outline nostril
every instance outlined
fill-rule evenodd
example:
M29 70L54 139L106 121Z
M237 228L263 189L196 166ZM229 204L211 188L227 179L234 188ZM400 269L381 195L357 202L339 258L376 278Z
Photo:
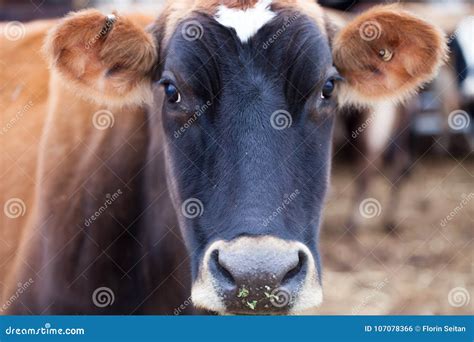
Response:
M211 266L210 264L211 271L214 276L219 282L221 286L226 285L231 287L235 287L236 282L235 282L234 278L229 270L220 262L219 257L219 252L220 251L216 250L212 252L211 257Z
M298 254L298 261L297 265L286 273L281 282L281 286L286 285L294 281L302 281L302 280L306 273L307 257L307 256L304 252L300 251Z

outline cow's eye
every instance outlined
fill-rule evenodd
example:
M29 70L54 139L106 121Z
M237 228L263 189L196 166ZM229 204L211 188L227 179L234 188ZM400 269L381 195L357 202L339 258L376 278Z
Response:
M333 79L328 79L323 86L321 93L321 98L324 99L329 99L332 95L334 91L335 87L335 80Z
M168 102L173 103L177 103L181 102L181 95L176 86L169 81L167 80L160 80L160 84L162 84L164 88L164 89Z

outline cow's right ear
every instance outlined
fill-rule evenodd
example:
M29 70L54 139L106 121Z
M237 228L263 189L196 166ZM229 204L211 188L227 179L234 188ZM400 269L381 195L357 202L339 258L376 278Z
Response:
M50 67L58 73L66 83L70 85L81 95L102 104L115 106L134 105L140 105L151 100L151 85L152 71L158 61L156 45L152 35L145 31L144 27L147 23L140 24L124 16L113 14L107 16L96 10L84 10L69 15L60 23L50 31L46 40L44 51L50 63Z
M364 13L359 15L338 32L334 39L333 46L334 64L347 82L340 87L340 103L346 102L364 105L389 100L395 102L403 100L420 88L423 84L433 79L439 68L445 61L447 48L443 32L433 25L423 20L395 5L376 6Z

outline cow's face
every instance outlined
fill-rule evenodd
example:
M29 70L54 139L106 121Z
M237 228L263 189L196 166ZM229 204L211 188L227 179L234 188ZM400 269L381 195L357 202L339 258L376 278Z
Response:
M165 94L162 113L166 139L169 185L178 213L183 234L188 243L194 275L193 300L196 305L220 312L284 312L290 309L317 306L321 301L320 272L318 264L317 234L328 177L332 126L335 113L335 88L339 76L333 65L327 36L316 22L296 11L271 11L267 8L266 13L273 18L245 41L237 34L247 23L239 23L235 29L226 27L212 17L196 13L178 25L169 42L160 82ZM271 39L282 27L287 31L280 39ZM191 37L187 33L194 28L199 36Z
M329 20L312 0L200 1L172 1L149 34L123 17L115 17L102 36L93 40L109 20L95 11L83 12L67 19L52 32L46 45L53 67L87 96L107 105L141 105L152 89L155 96L150 105L162 116L162 127L154 127L157 135L164 129L168 186L189 252L193 271L193 301L196 306L221 313L297 313L317 306L322 301L321 280L317 243L319 223L328 179L332 124L338 107L346 104L369 106L381 100L398 101L433 76L444 57L445 45L442 35L431 25L392 6L377 8L359 16L339 31L330 29ZM92 47L76 44L84 38L95 41ZM77 32L80 26L86 32Z

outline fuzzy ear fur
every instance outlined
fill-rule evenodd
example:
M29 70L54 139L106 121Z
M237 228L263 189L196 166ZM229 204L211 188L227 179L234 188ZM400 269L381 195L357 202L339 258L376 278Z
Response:
M143 27L153 20L141 16L131 18L115 14L107 16L96 10L84 10L69 15L59 24L49 32L44 47L44 51L50 63L51 68L62 76L66 83L74 88L80 94L99 103L115 106L132 105L139 105L149 100L151 96L150 78L152 69L158 60L156 45L151 34L147 33Z
M333 52L334 62L339 71L347 81L340 89L340 102L365 105L381 101L391 100L395 102L401 101L434 77L438 69L446 58L447 46L444 34L436 27L413 15L393 5L377 6L358 16L344 27L335 37L333 44Z

